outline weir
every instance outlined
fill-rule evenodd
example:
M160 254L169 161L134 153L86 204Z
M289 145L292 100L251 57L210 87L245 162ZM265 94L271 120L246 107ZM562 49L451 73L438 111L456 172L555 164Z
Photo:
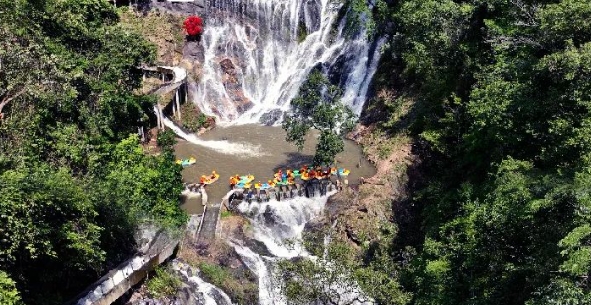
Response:
M346 185L346 179L342 182L336 179L328 180L321 180L313 179L309 181L304 181L291 185L277 186L265 190L255 189L236 189L229 192L221 203L229 210L235 210L238 205L243 202L251 203L254 202L268 202L272 200L283 201L299 197L303 197L312 198L316 196L326 196L328 193L338 189L341 183Z

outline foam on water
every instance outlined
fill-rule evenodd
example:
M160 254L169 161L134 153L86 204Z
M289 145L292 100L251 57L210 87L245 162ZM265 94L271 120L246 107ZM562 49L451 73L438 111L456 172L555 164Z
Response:
M259 145L254 145L246 143L240 143L230 142L226 140L203 140L199 138L194 134L188 134L182 130L166 117L164 117L163 120L164 125L172 130L180 137L194 144L208 148L225 154L234 155L239 158L242 157L264 157L266 154Z

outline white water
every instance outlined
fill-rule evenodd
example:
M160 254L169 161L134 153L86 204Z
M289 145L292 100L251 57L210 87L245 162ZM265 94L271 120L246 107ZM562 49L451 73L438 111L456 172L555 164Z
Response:
M319 67L344 89L342 102L350 106L357 115L361 113L371 79L376 70L382 41L369 42L363 30L355 34L354 39L345 39L343 32L344 21L335 26L338 8L332 0L209 0L210 12L202 41L205 51L205 57L202 78L198 86L195 101L206 114L218 116L219 120L239 124L259 122L261 115L274 109L289 110L289 103L313 67ZM298 43L298 24L305 24L308 34L302 42ZM222 60L227 65L229 59L233 65L233 75L226 75L221 67ZM240 109L245 102L251 108L243 114L244 109ZM237 82L228 82L229 77Z
M253 238L263 243L272 256L264 256L252 250L238 241L229 241L244 262L258 277L259 291L259 305L277 305L288 304L285 298L281 293L277 278L274 274L274 263L279 259L287 259L299 256L308 258L315 261L319 258L310 255L303 247L301 243L302 234L305 224L312 219L321 215L328 198L335 192L330 192L326 196L310 198L300 197L284 201L271 201L267 203L252 202L252 203L243 202L237 207L240 212L248 216L253 227ZM341 298L339 304L374 304L370 302L352 301L362 294L356 286L348 283L348 279L342 278L338 284L326 286Z
M259 305L278 305L287 303L280 290L276 279L273 275L273 263L280 258L291 258L299 256L310 257L301 244L302 233L306 223L310 220L321 215L328 197L335 192L331 192L325 196L312 198L300 197L280 202L273 200L266 203L251 202L253 203L242 202L237 209L245 215L250 215L251 223L253 227L253 237L264 244L273 257L263 256L236 242L231 242L237 252L242 258L244 262L259 278Z
M163 120L164 125L172 130L180 137L194 144L212 149L221 153L232 155L239 157L262 157L267 154L263 151L260 145L255 145L244 143L231 142L224 140L203 140L199 138L194 134L187 134L166 117L164 117Z
M197 300L199 304L208 305L231 305L232 303L228 295L220 289L213 285L204 281L198 274L197 270L183 263L178 262L174 262L172 266L174 270L176 270L181 273L184 277L188 279L188 282L196 285L197 289L193 295ZM193 273L189 276L189 270Z

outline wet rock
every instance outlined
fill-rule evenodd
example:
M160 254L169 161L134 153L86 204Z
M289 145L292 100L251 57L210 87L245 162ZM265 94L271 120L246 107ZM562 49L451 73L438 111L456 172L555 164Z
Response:
M322 9L320 1L314 0L308 0L301 6L299 15L301 20L299 20L300 24L305 24L308 33L316 31L320 29L321 13L321 9Z
M347 71L347 64L355 59L355 54L349 54L345 53L340 55L333 63L329 68L327 76L331 84L343 84L346 82L348 75L344 75Z
M245 238L244 241L245 245L253 251L259 254L264 256L268 256L272 257L273 256L264 243L255 239L247 238Z
M196 41L189 41L187 42L186 42L183 48L183 58L186 59L203 63L205 59L205 54L204 56L205 51L203 45L200 43Z
M271 126L275 124L275 123L283 118L283 111L279 109L274 109L270 111L263 114L260 119L260 123L265 125L267 126Z
M266 226L272 226L277 224L277 218L274 214L272 208L271 210L270 206L267 206L264 212L263 211L263 215Z
M241 114L251 109L254 105L244 94L242 87L241 78L242 78L241 71L237 69L233 62L230 58L223 58L219 63L220 67L222 71L222 82L232 102L235 106L238 113Z
M311 220L305 224L304 229L305 232L324 232L326 228L330 225L325 217L318 217L316 218Z

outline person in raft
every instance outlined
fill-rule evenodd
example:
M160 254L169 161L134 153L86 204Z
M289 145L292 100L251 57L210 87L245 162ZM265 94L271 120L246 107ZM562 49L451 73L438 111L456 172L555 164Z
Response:
M200 179L200 184L204 184L206 181L206 180L205 176L201 176Z
M211 180L212 178L212 180L216 178L216 171L214 171L216 170L212 171L212 173L210 177Z
M237 184L238 182L238 175L234 176L233 175L230 179L230 185L233 186Z

